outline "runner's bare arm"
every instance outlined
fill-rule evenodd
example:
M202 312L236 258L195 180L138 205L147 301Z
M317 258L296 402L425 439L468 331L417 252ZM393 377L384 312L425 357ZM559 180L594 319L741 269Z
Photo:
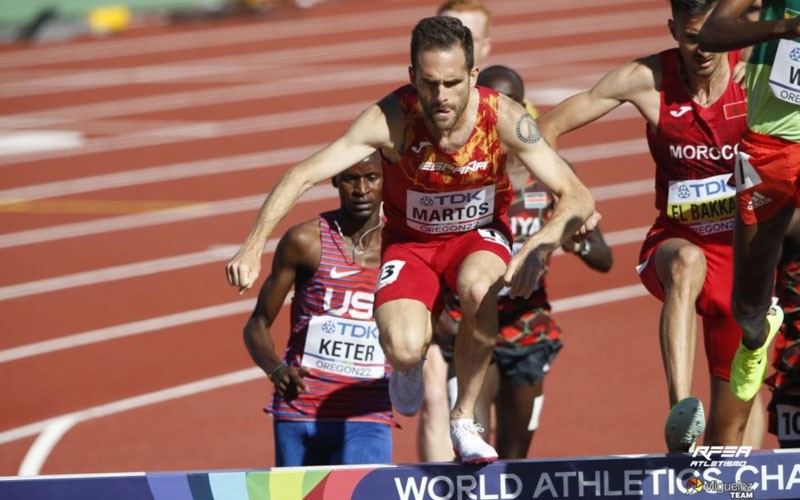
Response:
M619 66L600 79L591 89L574 95L566 99L552 109L537 118L543 137L555 150L559 136L597 120L625 102L630 102L636 106L650 124L658 124L659 96L655 89L655 81L660 72L657 56L649 56Z
M390 144L390 133L386 115L383 111L392 105L386 102L392 98L388 97L379 103L369 107L358 116L343 135L330 144L293 167L283 175L267 197L261 208L246 240L237 253L226 266L228 285L238 287L240 294L250 289L255 283L259 274L263 249L271 233L278 224L288 213L300 197L317 183L341 172L353 165L379 148Z
M510 297L526 297L530 295L543 269L547 256L560 246L594 214L594 203L591 194L566 163L543 139L535 121L521 105L502 95L498 111L498 126L501 140L506 151L518 157L536 179L550 189L559 200L550 220L536 233L529 238L510 262L504 279L510 290Z
M279 395L283 395L290 383L295 383L302 392L307 388L301 379L306 373L296 369L292 371L283 366L282 356L276 351L271 331L272 325L279 313L290 291L297 280L309 277L319 265L321 250L320 245L318 220L315 219L291 228L281 239L273 257L271 273L262 285L254 311L246 323L243 334L245 345L252 359L272 380Z
M700 50L719 52L740 49L761 42L783 38L790 39L800 37L800 16L790 19L780 19L769 21L748 22L740 19L754 0L721 0L716 6L700 30L698 39Z

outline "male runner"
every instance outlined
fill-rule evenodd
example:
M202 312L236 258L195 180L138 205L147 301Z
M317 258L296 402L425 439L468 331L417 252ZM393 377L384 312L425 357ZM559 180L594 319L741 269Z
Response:
M437 342L432 342L429 346L423 368L423 373L425 392L418 419L417 438L419 459L425 462L448 461L453 458L449 434L450 407L447 394L448 365ZM491 14L487 7L478 0L447 0L438 6L437 15L444 15L458 19L471 31L473 42L474 66L480 69L491 50ZM438 336L437 330L448 327L445 317L434 324L434 336Z
M526 459L534 434L537 429L544 402L544 379L562 346L560 328L551 316L544 272L531 297L511 299L501 290L499 302L499 329L492 358L476 408L476 420L484 428L483 435L488 442L493 405L496 418L495 431L495 445L500 459ZM518 248L546 222L554 208L555 200L549 190L531 177L528 171L514 157L508 157L507 166L514 190L514 196L509 209L514 249ZM562 248L567 252L576 255L590 267L601 272L608 272L613 264L611 251L597 226L590 236L578 243L570 240ZM523 80L517 72L505 66L493 65L479 72L477 84L498 91L525 107ZM441 323L447 331L449 346L444 348L445 356L452 360L452 342L455 337L461 312L457 298L453 297L446 305L446 316ZM451 390L450 401L456 401L455 379L450 379L448 385Z
M741 341L731 368L731 391L744 402L758 395L767 367L766 356L769 345L782 324L783 311L771 297L774 283L774 271L780 255L780 248L796 207L800 205L800 41L800 0L763 0L759 22L742 22L738 18L753 4L753 0L720 0L699 36L705 50L731 50L753 45L746 73L748 96L747 129L742 140L736 167L736 177L738 212L734 244L734 277L732 307L742 331Z
M535 122L520 105L488 89L476 88L471 34L457 19L439 16L421 20L412 31L410 85L401 87L361 113L341 137L287 172L268 196L245 243L226 268L229 283L243 292L252 287L259 273L261 252L270 234L302 194L318 182L334 175L377 149L384 161L384 205L386 224L383 231L382 265L375 301L381 346L393 369L389 390L394 407L405 416L417 413L424 393L421 370L432 330L432 319L441 312L441 287L443 283L458 292L465 310L454 354L460 394L451 413L451 441L458 456L467 464L496 461L496 451L479 437L473 419L474 407L490 357L497 328L497 292L508 283L511 297L531 295L547 256L577 231L589 231L599 219L590 192L542 138ZM512 192L505 168L506 154L516 155L534 175L560 199L550 221L524 244L515 257L510 257L507 209Z
M572 96L538 119L545 137L552 144L562 134L592 122L626 102L633 103L647 121L646 131L651 154L656 163L655 202L659 215L647 235L640 254L639 276L649 292L663 302L659 327L659 335L671 409L664 430L669 452L687 451L704 431L705 419L701 400L690 396L697 329L695 312L702 317L706 351L711 379L711 405L705 441L710 444L741 445L751 405L736 400L727 388L731 362L740 333L730 310L733 220L735 215L734 192L728 183L733 171L734 154L745 125L745 93L730 77L739 54L714 54L698 50L697 34L714 5L714 0L671 0L672 17L667 24L678 47L624 64L604 76L591 90Z
M373 295L378 276L382 220L380 208L383 179L380 156L375 153L333 177L333 186L339 189L340 208L291 228L281 239L274 256L271 273L262 286L256 307L244 330L245 344L254 362L263 369L275 386L272 404L267 410L274 417L275 457L276 466L291 466L392 463L391 404L389 399L387 366L378 342L377 328L373 318ZM295 291L291 307L291 332L283 357L276 352L271 328L292 286Z

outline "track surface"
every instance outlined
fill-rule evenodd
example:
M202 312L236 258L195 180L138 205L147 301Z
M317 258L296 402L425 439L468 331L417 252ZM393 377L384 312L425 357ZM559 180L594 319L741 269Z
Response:
M338 135L359 110L405 81L409 33L415 21L432 13L435 2L419 0L342 0L266 18L132 30L116 38L54 45L0 48L0 309L3 333L0 337L0 475L245 468L273 466L271 421L260 410L272 386L251 364L241 341L241 328L254 303L254 292L240 298L224 281L224 264L245 236L264 195L287 167ZM594 274L572 256L555 256L550 280L556 315L565 332L565 348L547 379L545 412L529 456L542 457L662 452L662 425L668 408L657 339L659 303L644 292L634 271L641 239L653 218L652 169L644 137L644 123L632 107L624 107L603 121L564 137L558 145L596 195L604 230L614 249L615 267L609 275ZM507 64L523 74L529 97L543 109L590 85L614 65L674 45L667 31L668 4L643 0L493 1L487 2L495 16L493 62ZM323 184L306 196L279 231L335 205L335 191ZM415 462L416 419L399 418L394 461ZM701 342L695 374L696 393L707 400L707 378ZM11 152L5 139L33 133L37 149ZM285 344L286 311L275 330Z

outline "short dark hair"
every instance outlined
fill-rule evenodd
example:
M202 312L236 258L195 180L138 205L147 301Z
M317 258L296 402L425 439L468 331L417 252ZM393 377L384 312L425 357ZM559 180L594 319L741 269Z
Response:
M705 13L712 9L718 0L670 0L672 15L674 17L681 12L687 13L691 18Z
M456 46L461 47L464 51L467 70L470 71L474 65L473 39L471 32L456 18L444 16L427 17L418 22L412 33L411 44L411 66L416 69L418 56L422 51L435 50L449 50Z

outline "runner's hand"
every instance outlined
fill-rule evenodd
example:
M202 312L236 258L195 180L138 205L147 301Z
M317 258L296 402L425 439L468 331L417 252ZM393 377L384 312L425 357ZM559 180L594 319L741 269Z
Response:
M601 214L596 211L594 211L589 217L575 233L572 237L572 241L579 243L588 237L592 233L599 223L602 218Z
M261 253L250 251L243 247L228 263L226 267L227 278L229 285L237 287L240 295L249 290L256 281L259 275L261 264Z
M518 297L525 298L529 297L533 292L542 274L545 270L549 252L544 252L536 249L525 252L524 247L511 258L505 275L504 276L505 285L509 287L509 297L513 299Z
M311 372L304 367L286 366L278 371L273 378L276 394L288 402L296 398L299 394L307 392L307 386L302 379Z

